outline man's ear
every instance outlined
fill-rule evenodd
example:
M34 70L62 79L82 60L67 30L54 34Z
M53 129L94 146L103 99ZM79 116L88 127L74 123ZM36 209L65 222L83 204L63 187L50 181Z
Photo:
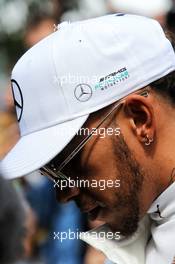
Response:
M149 97L147 97L142 96L134 94L127 97L123 105L124 113L129 122L130 127L141 143L145 142L149 139L153 139L154 138L155 130L155 124L153 106L152 108L151 100L149 100Z

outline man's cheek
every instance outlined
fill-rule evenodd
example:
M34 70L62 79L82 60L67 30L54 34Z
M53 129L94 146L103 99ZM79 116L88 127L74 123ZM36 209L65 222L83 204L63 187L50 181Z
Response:
M115 194L112 190L111 188L110 190L106 188L107 189L102 190L104 185L103 184L101 190L99 186L99 188L93 188L86 190L86 194L94 200L101 203L102 204L106 207L108 208L113 207L114 207L117 202L117 200Z

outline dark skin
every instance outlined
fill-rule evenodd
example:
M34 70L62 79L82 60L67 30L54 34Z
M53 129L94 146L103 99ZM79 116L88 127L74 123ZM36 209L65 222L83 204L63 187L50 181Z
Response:
M175 112L174 108L167 99L160 96L150 89L149 97L145 97L135 94L129 95L120 109L113 114L102 127L120 127L122 133L118 136L114 135L103 138L94 135L88 143L84 146L82 150L67 167L64 172L68 176L72 178L76 176L82 179L87 179L90 181L95 178L98 182L101 179L114 181L120 178L120 188L107 188L103 191L98 188L67 188L62 191L57 188L57 199L62 202L66 202L70 200L74 200L83 212L88 212L92 219L100 220L108 224L113 231L120 231L122 235L129 236L133 234L137 229L139 220L144 216L154 200L172 183L171 177L173 169L175 166L174 149L175 135ZM109 111L111 106L103 110L92 114L88 120L84 125L84 127L92 128L96 126L103 115ZM56 158L59 164L59 157L63 158L70 153L70 148L76 147L77 142L82 140L82 136L76 136L60 155ZM147 136L154 141L148 146L146 146Z

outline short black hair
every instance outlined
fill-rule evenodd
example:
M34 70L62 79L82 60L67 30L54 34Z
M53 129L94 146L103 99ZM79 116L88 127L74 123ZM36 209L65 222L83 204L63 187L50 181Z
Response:
M160 79L155 81L148 85L154 90L154 91L163 96L163 97L168 99L171 103L175 104L175 71L174 71L163 77ZM175 52L175 34L169 31L165 31L165 34L167 38L168 38L171 43L174 50Z
M25 215L24 211L23 206L19 197L11 182L6 180L0 176L0 264L8 264L13 263L21 258L23 254L23 242L25 234L24 221L25 223Z

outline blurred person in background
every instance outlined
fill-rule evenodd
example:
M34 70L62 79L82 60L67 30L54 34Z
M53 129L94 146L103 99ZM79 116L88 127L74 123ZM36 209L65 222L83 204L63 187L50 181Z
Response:
M4 179L0 175L0 264L7 264L14 263L19 260L23 258L25 254L24 243L26 246L26 233L25 224L26 218L24 208L22 202L14 188L11 183Z
M74 11L78 11L80 9L79 6L79 5L81 1L79 0L52 0L53 6L53 14L58 24L59 23L61 22L61 18L65 13L73 11L74 13Z
M108 0L109 8L112 12L130 13L135 14L141 15L154 18L155 19L164 27L167 25L167 15L170 10L171 10L172 6L172 1L170 0L122 0Z
M0 264L24 264L35 263L30 259L32 259L34 238L36 231L36 219L34 213L25 199L17 182L12 182L5 180L0 174Z
M13 114L8 112L4 110L5 111L0 111L0 160L5 156L7 152L11 149L18 139L19 137L19 129L17 125L16 118Z
M41 40L42 39L50 34L54 31L54 25L56 25L56 18L55 20L54 16L45 14L40 12L41 13L31 14L29 15L28 19L24 36L24 42L25 46L27 49L31 47Z
M71 21L69 22L86 19L98 16L107 14L109 12L108 10L107 1L105 0L71 0L73 1L65 0L53 0L53 1L55 5L55 10L62 10L60 11L62 12L59 11L60 15L60 20L58 20L58 22L67 21ZM59 7L62 6L62 9Z
M168 28L172 33L173 31L175 35L175 0L172 0L172 7L170 11L167 16L167 22Z

